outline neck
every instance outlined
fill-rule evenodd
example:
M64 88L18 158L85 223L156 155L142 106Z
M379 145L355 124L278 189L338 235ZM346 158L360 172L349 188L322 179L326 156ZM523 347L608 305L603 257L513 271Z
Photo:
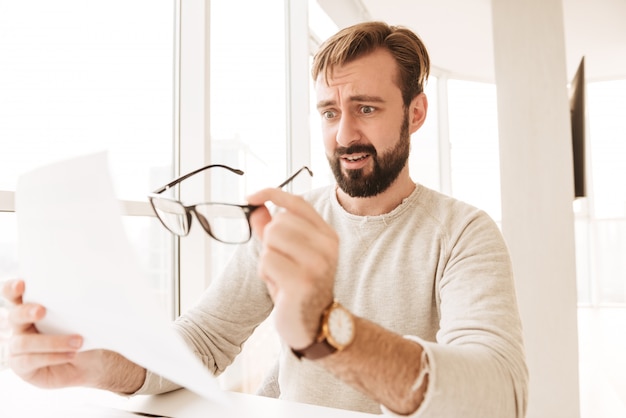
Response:
M402 203L402 201L410 195L415 189L416 185L411 179L408 174L408 170L405 168L387 190L375 196L369 197L352 197L348 195L341 189L337 187L337 198L342 207L349 213L359 216L375 216L385 214L390 212Z

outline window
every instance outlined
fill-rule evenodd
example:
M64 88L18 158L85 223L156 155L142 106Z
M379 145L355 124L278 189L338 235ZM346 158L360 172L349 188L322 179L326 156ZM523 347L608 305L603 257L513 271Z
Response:
M242 13L242 2L212 1L210 16L210 153L212 162L224 164L244 170L245 174L241 177L222 172L211 174L211 199L215 201L245 202L246 195L259 189L276 185L286 178L291 165L287 160L287 95L286 14L285 1L245 2L246 13ZM253 393L278 353L279 345L271 320L262 324L245 344L243 352L220 378L222 387ZM236 247L211 240L211 278L219 275Z
M269 3L244 2L250 20L242 25L241 2L152 2L148 0L128 3L119 1L96 5L75 1L63 0L53 3L3 4L0 16L0 98L0 220L1 280L17 275L15 215L13 205L15 182L19 173L49 161L101 149L109 149L114 181L120 198L131 202L132 214L124 221L146 269L153 275L153 293L174 316L180 306L190 307L200 292L182 292L186 288L201 291L223 267L233 248L209 240L201 232L181 240L175 239L155 220L145 199L147 193L181 172L212 162L224 162L243 169L247 174L237 181L214 175L207 184L191 178L185 187L207 199L243 201L247 193L282 182L288 172L308 162L302 143L308 148L308 129L287 128L288 113L298 99L288 86L288 79L306 86L307 74L296 70L289 51L296 39L286 32L288 19L302 19L289 30L302 27L306 44L306 13L301 2L275 0ZM249 340L244 351L224 381L226 387L247 390L265 367L258 344L272 335L271 330ZM307 179L295 181L293 191L305 191ZM270 19L254 19L270 10ZM247 357L245 353L257 351L257 357ZM192 296L177 298L182 293Z
M210 12L209 72L210 76L210 162L230 165L243 170L245 174L241 177L215 172L210 175L210 198L215 201L245 202L245 195L263 188L276 186L302 165L311 165L307 152L309 141L308 126L299 126L299 122L306 114L308 75L306 68L307 51L298 46L307 44L306 3L294 0L274 0L268 2L212 1ZM223 388L254 392L278 355L280 345L271 318L258 327L243 347L243 351L220 378ZM207 244L211 255L208 269L210 279L220 274L235 248L212 240ZM313 166L314 178L299 177L290 188L295 193L306 191L319 174Z
M285 7L283 1L263 2L246 2L246 13L241 13L242 6L240 2L227 2L215 1L211 5L210 38L210 153L212 162L228 165L242 170L246 173L241 177L216 172L212 173L211 195L214 201L244 202L246 194L281 183L290 169L287 159L287 107L286 94L287 65L285 31ZM211 241L211 247L214 261L212 277L220 273L225 261L235 248ZM242 29L233 31L233 21ZM257 19L261 15L268 15L263 19Z
M496 221L501 220L499 155L496 90L494 84L457 80L448 80L448 104L450 143L451 191L453 196L486 211Z
M589 231L591 264L596 267L591 272L592 287L591 292L591 303L602 305L626 304L626 266L622 257L626 252L626 163L626 143L625 139L626 123L623 117L626 112L626 80L594 82L587 84L589 137L587 158L591 168L588 182L592 185L589 197L590 203L590 220Z
M124 222L130 240L135 246L145 269L150 273L152 288L148 291L173 315L173 241L153 217L145 198L147 193L173 175L173 112L175 2L154 2L149 0L96 2L69 0L48 1L36 0L27 2L1 2L0 14L0 281L17 276L17 232L13 201L17 179L20 174L40 165L85 153L108 149L113 180L119 198L132 202L132 216L125 217Z

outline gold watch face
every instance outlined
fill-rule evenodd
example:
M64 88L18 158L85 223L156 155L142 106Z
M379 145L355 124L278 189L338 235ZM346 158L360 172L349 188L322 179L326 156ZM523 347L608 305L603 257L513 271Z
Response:
M338 350L342 350L350 344L354 338L355 332L354 320L350 312L338 304L333 305L328 313L325 326L327 339L329 343Z

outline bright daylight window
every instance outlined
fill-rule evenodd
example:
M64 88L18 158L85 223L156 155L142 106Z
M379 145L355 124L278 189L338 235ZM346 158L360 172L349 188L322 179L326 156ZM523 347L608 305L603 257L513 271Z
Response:
M626 305L626 265L623 260L626 249L626 123L624 117L626 110L626 80L596 82L587 84L589 135L590 133L590 148L587 156L592 168L588 182L593 184L591 195L590 239L592 251L591 257L593 266L592 277L591 301L596 304L604 305L617 304Z
M211 172L211 197L214 201L229 202L245 202L245 195L263 188L277 185L288 176L286 125L287 112L286 93L285 6L283 1L263 2L246 2L246 12L242 14L241 3L216 1L211 3L210 40L210 101L211 161L244 170L244 176L235 176L222 172ZM212 242L213 266L212 276L220 273L226 260L235 247ZM240 30L233 30L234 21ZM259 15L267 16L258 20ZM264 34L259 37L252 34Z
M626 112L626 80L588 82L586 86L587 127L588 139L586 144L588 197L581 200L576 222L578 291L579 303L578 315L581 388L581 417L610 416L625 416L624 389L625 385L623 353L626 348L626 339L622 330L626 319L626 265L623 260L626 249L626 146L626 123L623 116Z
M16 219L12 205L17 179L20 174L40 165L85 153L108 150L114 184L120 200L142 201L133 215L124 218L128 235L154 286L149 292L173 314L172 240L151 214L145 195L173 175L173 88L175 7L173 1L156 2L149 0L90 2L74 0L34 0L26 2L13 1L0 3L0 192L0 281L17 276Z
M453 196L486 211L495 221L500 222L501 216L499 154L497 115L497 102L495 85L492 84L459 80L449 80L448 85L448 100L450 147L451 191Z
M287 63L285 30L286 24L285 5L283 1L258 2L246 1L244 13L239 2L213 1L211 5L210 38L210 107L211 161L241 169L246 173L240 177L223 171L211 173L211 200L221 202L245 202L246 195L260 189L277 185L288 177L290 164L287 160ZM273 322L269 320L262 324L245 344L244 351L219 379L225 388L250 392L256 389L279 349L278 341L273 330ZM212 240L210 244L212 278L220 273L235 248Z

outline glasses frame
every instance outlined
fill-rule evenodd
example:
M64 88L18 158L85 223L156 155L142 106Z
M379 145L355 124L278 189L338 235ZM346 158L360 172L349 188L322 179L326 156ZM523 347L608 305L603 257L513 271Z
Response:
M224 168L238 175L243 175L244 171L220 164L212 164L195 170L181 176L148 194L148 198L152 208L157 218L164 227L174 235L182 237L187 236L191 230L192 220L194 216L205 232L212 238L219 242L230 244L242 244L249 241L252 236L252 232L250 224L250 215L262 205L239 204L216 202L204 202L191 205L185 205L178 199L162 196L161 194L190 177L211 168ZM214 236L210 228L202 222L196 210L196 206L208 204L238 207L243 211L246 218L248 226L248 237L245 241L237 242L224 241ZM164 200L172 202L179 205L184 209L188 227L185 233L180 233L172 230L160 216L158 211L154 203L155 199ZM276 187L282 188L292 182L300 173L304 171L308 172L311 177L313 173L307 166L303 166L284 181Z

